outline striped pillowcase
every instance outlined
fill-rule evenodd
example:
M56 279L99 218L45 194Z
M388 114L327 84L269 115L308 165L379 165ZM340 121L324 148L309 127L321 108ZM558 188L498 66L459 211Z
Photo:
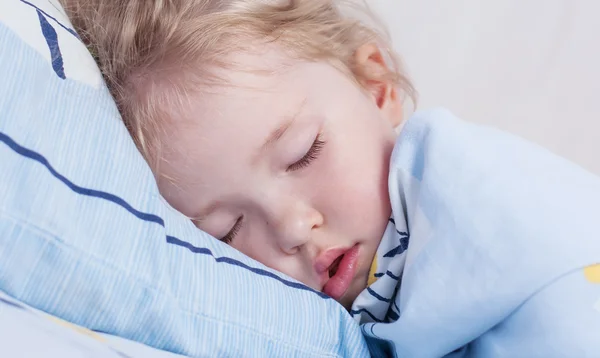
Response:
M137 150L122 123L95 64L55 0L12 0L0 2L0 73L4 74L0 87L0 285L0 290L31 306L84 327L138 341L160 349L193 356L360 357L368 355L367 347L358 327L343 308L328 297L259 264L196 229L186 218L168 206L160 196L151 172Z

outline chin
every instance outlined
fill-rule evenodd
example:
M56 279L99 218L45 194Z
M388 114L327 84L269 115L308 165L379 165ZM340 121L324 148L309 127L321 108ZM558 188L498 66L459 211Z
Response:
M364 276L364 279L356 280L353 284L338 302L347 310L350 311L351 307L353 303L363 290L367 289L368 273L359 276Z
M355 297L344 297L339 301L338 302L348 311L350 311L353 303L357 296Z

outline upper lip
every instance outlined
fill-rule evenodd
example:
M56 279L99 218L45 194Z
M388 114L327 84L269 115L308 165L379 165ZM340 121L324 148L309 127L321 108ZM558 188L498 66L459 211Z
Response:
M314 263L314 268L316 272L319 276L323 276L323 274L327 274L327 278L329 278L328 271L330 267L337 258L344 254L352 248L350 247L348 248L337 248L329 249L319 254Z

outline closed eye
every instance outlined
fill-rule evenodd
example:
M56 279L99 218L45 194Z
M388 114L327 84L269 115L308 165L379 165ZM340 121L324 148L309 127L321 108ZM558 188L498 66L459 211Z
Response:
M312 145L306 154L299 160L289 166L286 171L294 171L302 169L310 165L313 161L317 159L323 148L326 143L321 137L321 134L318 134Z
M243 216L240 216L236 221L234 225L228 233L222 238L219 240L227 244L230 244L237 235L239 232L242 226L243 220Z

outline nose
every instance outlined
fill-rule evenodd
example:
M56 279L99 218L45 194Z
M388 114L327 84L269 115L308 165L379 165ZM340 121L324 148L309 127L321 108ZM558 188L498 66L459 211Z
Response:
M309 241L313 235L313 231L323 225L323 217L320 212L315 209L311 206L299 200L291 200L286 206L281 208L279 213L276 213L276 230L275 239L281 250L288 254L294 254L304 245Z

